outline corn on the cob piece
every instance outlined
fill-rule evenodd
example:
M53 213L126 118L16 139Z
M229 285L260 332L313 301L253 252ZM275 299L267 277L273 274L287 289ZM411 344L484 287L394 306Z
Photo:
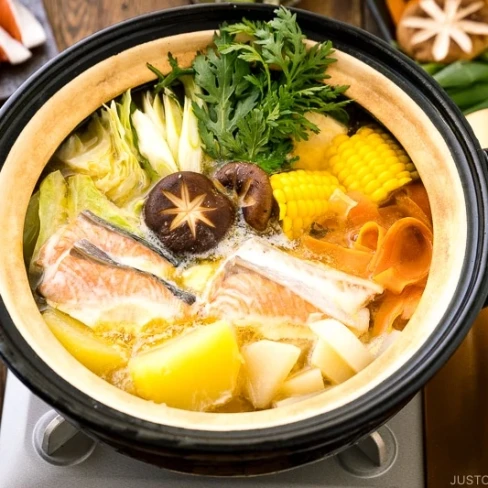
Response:
M376 125L361 127L354 136L340 135L334 138L325 155L324 167L337 177L339 181L348 191L358 191L371 199L374 203L380 203L386 199L391 192L418 178L419 176L412 162L406 153L392 137Z
M361 127L352 137L341 133L333 139L325 153L325 160L321 163L324 170L316 171L299 169L285 173L279 173L272 176L271 181L274 196L279 205L280 211L279 219L282 223L285 234L290 238L296 238L319 217L325 214L329 206L328 199L337 188L343 191L357 191L368 197L375 203L380 203L386 199L391 192L418 178L419 176L412 162L406 153L394 139L377 125Z
M272 175L270 179L274 196L279 205L280 212L279 219L282 223L284 233L291 239L296 238L319 217L325 214L328 208L328 199L336 188L345 190L336 177L327 171L296 170Z

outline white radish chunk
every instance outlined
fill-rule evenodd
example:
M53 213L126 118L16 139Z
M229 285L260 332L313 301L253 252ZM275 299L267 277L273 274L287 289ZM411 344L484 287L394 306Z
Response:
M321 370L318 368L309 369L303 370L287 379L284 383L279 393L280 398L304 395L320 391L325 388Z
M243 347L241 353L245 363L246 383L245 389L248 397L255 408L263 409L269 407L271 403L299 358L301 351L299 347L290 344L275 342L267 340L262 340Z
M20 27L22 42L26 48L33 48L41 45L46 42L46 34L40 22L36 18L23 4L16 0L14 0L13 3L17 17L18 23Z
M339 384L354 376L355 372L344 360L326 341L319 339L313 349L310 361L311 365L319 368L324 376L334 384Z
M278 400L273 402L272 407L275 408L283 407L295 404L302 401L315 396L322 392L314 392L308 394L290 397L282 400Z
M374 360L374 356L370 353L366 347L345 325L338 321L333 319L326 319L312 324L311 323L310 327L319 339L312 353L311 361L313 365L319 367L324 375L336 383L340 383L348 379L356 373L362 370Z
M0 27L0 61L3 57L7 61L14 65L19 64L27 60L32 56L31 52L27 49L19 42L12 38L4 29Z

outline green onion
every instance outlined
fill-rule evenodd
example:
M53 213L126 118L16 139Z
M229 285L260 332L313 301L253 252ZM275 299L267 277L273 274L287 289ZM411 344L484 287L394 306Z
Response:
M420 67L430 75L434 75L445 68L445 65L440 63L432 62L430 63L424 63L426 64L419 63Z
M481 102L468 108L463 111L464 115L468 115L469 114L483 109L488 108L488 99L486 99Z
M464 87L465 89L469 85L484 81L488 81L488 63L476 62L468 62L458 61L449 65L434 75L434 79L444 88Z
M479 83L457 90L448 90L448 93L452 100L463 110L473 106L486 100L488 100L488 81L483 83Z

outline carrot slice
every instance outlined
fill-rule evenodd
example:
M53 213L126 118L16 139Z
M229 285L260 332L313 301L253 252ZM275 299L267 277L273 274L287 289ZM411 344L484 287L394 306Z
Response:
M365 223L369 221L379 221L380 215L378 210L378 206L370 200L363 196L359 194L352 194L352 193L348 195L359 203L349 211L348 216L348 221L352 227L360 227Z
M415 218L419 220L432 229L432 221L429 217L416 202L412 199L406 194L400 194L395 197L396 206L403 212L405 216Z
M352 274L359 277L369 277L369 272L368 267L373 257L373 253L369 250L367 251L354 249L350 249L341 245L314 238L306 234L302 239L303 245L316 254L319 259L342 271Z
M364 224L360 229L357 239L354 244L355 249L362 251L376 251L381 245L385 235L386 231L384 227L380 226L377 222L369 221Z
M409 320L415 311L421 298L423 292L423 288L416 286L411 286L406 288L399 296L387 291L375 316L372 332L372 336L377 336L391 331L395 322L398 318L405 320Z
M417 204L423 212L428 218L431 223L432 221L432 217L430 203L428 197L427 192L423 184L419 181L410 184L404 187L398 194L404 194Z
M424 279L428 274L430 267L432 255L432 243L433 239L431 229L419 220L411 217L407 217L397 221L388 230L370 266L373 271L373 279L387 289L399 295L407 285L416 283Z
M17 15L11 0L0 0L0 25L11 37L20 42L22 42L21 30Z

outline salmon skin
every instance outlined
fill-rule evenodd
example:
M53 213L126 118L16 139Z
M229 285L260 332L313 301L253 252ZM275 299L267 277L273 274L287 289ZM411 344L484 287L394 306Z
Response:
M160 245L156 245L142 238L123 229L119 228L99 217L89 210L85 210L81 212L80 216L84 219L118 234L128 238L141 244L168 261L171 265L176 266L180 264L180 261L167 249Z
M102 250L98 248L86 239L83 239L74 243L73 248L81 254L98 262L104 264L115 266L121 269L134 270L134 269L144 274L148 274L152 276L161 283L178 298L191 306L196 300L196 296L190 292L180 289L174 284L156 275L144 272L116 262L107 254Z
M43 245L35 262L35 266L45 269L55 264L62 256L66 252L73 247L74 243L80 240L85 239L104 252L117 263L122 264L145 271L163 278L168 276L178 262L174 256L169 253L156 248L137 236L116 227L88 211L82 211L74 222L67 225L59 230Z
M195 298L185 292L177 293L174 286L168 287L168 283L153 275L115 262L101 250L97 249L87 241L81 241L63 255L57 263L47 269L38 291L46 300L49 305L62 311L91 327L103 325L137 329L153 320L161 320L172 322L189 318L192 309L188 302L193 303Z

